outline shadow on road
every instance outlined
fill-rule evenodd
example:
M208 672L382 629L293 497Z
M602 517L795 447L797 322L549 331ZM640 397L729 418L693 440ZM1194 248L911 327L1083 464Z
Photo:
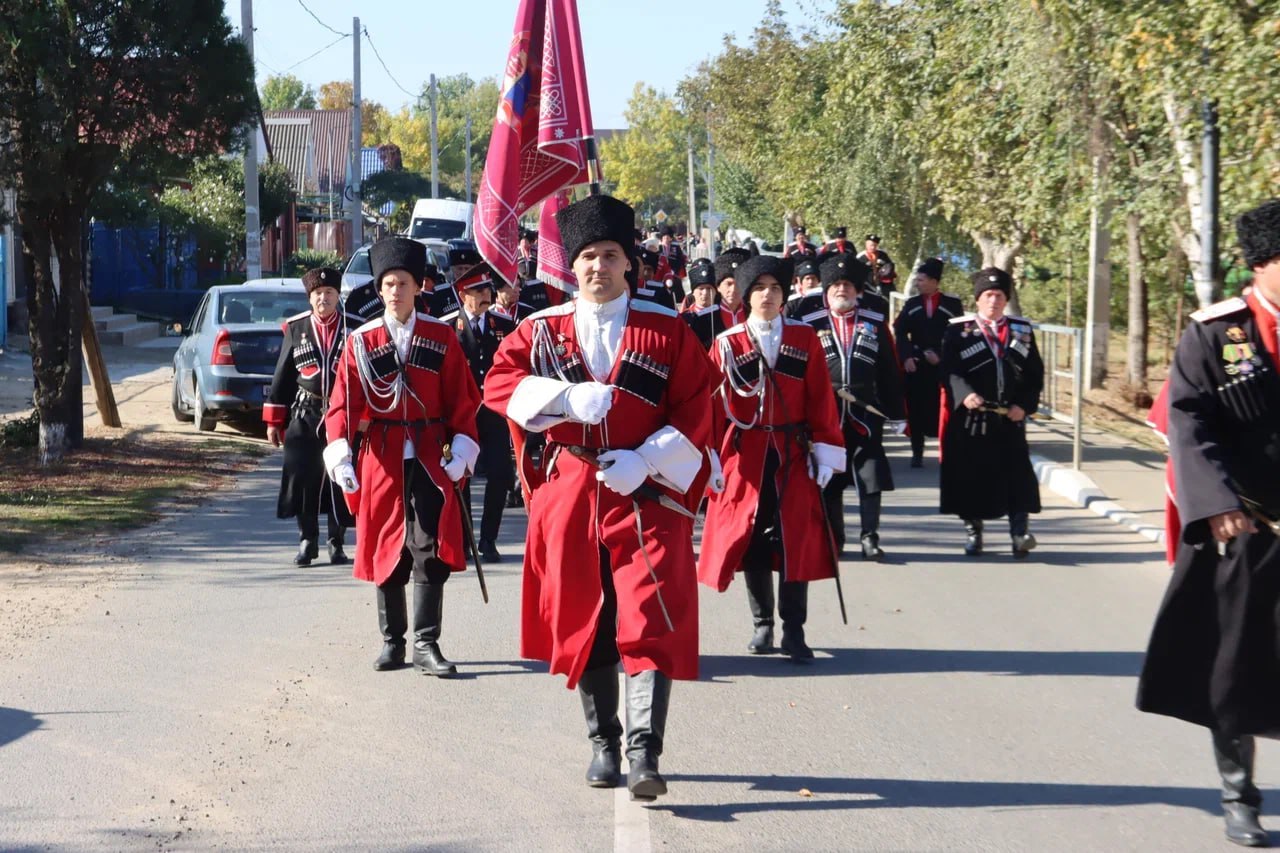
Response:
M785 801L762 801L699 805L655 805L649 809L668 811L674 816L698 821L729 822L744 814L764 812L797 812L854 809L1053 807L1090 806L1119 807L1125 806L1162 805L1196 809L1213 814L1219 813L1218 793L1215 789L1027 782L990 782L857 778L821 778L794 776L762 776L695 774L667 774L668 781L714 783L747 786L747 790L793 796L805 788L814 795Z
M1068 676L1137 677L1143 657L1141 652L1093 651L960 650L844 648L840 649L816 649L820 656L810 665L798 666L784 656L704 655L700 658L701 680L725 680L737 677L775 677L869 675L966 672L1022 676ZM831 657L821 657L824 651Z
M0 748L42 727L43 723L39 716L31 712L18 709L0 706Z

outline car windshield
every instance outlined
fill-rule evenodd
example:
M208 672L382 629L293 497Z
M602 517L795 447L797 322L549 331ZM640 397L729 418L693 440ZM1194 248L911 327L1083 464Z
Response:
M439 239L446 240L462 237L466 229L466 223L456 220L425 218L417 218L412 221L410 237L416 239Z
M222 293L219 305L219 321L223 324L278 324L289 317L311 309L306 294L301 292L251 292L247 293Z
M352 258L347 269L347 273L353 274L372 275L372 270L368 251L358 251Z

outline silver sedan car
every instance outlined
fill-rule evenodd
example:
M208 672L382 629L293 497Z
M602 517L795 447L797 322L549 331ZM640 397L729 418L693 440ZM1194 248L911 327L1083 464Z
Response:
M184 339L175 353L172 394L172 412L178 421L193 422L201 431L213 431L219 418L260 416L283 341L283 325L286 318L311 309L300 278L255 279L241 284L211 286L198 305L189 324L181 329Z

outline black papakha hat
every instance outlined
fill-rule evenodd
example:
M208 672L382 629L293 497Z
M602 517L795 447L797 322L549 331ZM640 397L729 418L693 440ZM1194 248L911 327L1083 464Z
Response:
M806 234L807 233L805 225L796 225L793 229L794 235L798 237Z
M987 267L974 274L972 278L974 286L974 296L976 300L985 291L993 289L1001 290L1007 298L1011 296L1013 285L1013 280L1009 273L996 267Z
M571 264L585 247L593 242L608 241L616 242L624 252L631 255L636 234L634 210L624 202L609 196L600 195L588 197L572 204L556 213L556 220L561 232L562 242Z
M1237 234L1246 265L1251 268L1259 267L1280 256L1280 199L1273 199L1242 214L1236 221Z
M735 277L735 287L741 299L745 299L751 288L763 275L772 275L785 291L793 277L793 268L791 260L762 254L749 259L738 267Z
M944 262L939 258L929 258L922 262L914 272L924 275L936 280L941 280L944 266Z
M867 235L865 239L873 242L878 243L882 241L879 235L873 233Z
M369 252L370 263L374 274L375 286L380 286L384 274L389 271L399 269L407 271L421 287L424 281L427 263L426 259L427 255L425 245L415 240L402 237L387 237L374 243Z
M811 258L807 258L795 265L794 275L798 278L802 278L807 275L819 275L819 267L817 262Z
M839 253L827 256L820 265L820 279L824 289L840 281L848 281L860 291L865 288L871 273L870 266L851 253Z
M688 268L688 275L691 288L702 286L716 286L716 266L709 258L699 258L691 263Z
M658 252L645 248L641 248L637 250L636 254L642 264L650 267L656 274L660 261L661 256Z
M751 257L750 252L746 249L735 247L723 251L716 259L714 263L715 273L715 282L717 286L727 278L736 278L736 269Z
M847 229L845 226L841 226L834 229L834 237L843 239L847 237Z
M305 292L309 295L318 287L328 287L341 292L342 274L338 269L325 267L310 270L301 277Z
M675 234L673 226L665 226L660 233L660 237L670 236L674 238Z

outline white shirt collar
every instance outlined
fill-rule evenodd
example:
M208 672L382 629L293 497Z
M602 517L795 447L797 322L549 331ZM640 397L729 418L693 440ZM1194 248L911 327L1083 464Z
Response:
M1256 296L1260 304L1280 321L1280 310L1271 303L1264 295L1259 288L1254 287L1251 292Z
M411 313L407 323L401 323L389 309L383 315L389 329L394 333L400 333L406 331L412 330L416 319L416 311Z
M625 291L614 299L608 302L602 303L593 302L585 299L578 299L576 303L576 311L601 319L612 317L626 310L629 300L629 294Z

